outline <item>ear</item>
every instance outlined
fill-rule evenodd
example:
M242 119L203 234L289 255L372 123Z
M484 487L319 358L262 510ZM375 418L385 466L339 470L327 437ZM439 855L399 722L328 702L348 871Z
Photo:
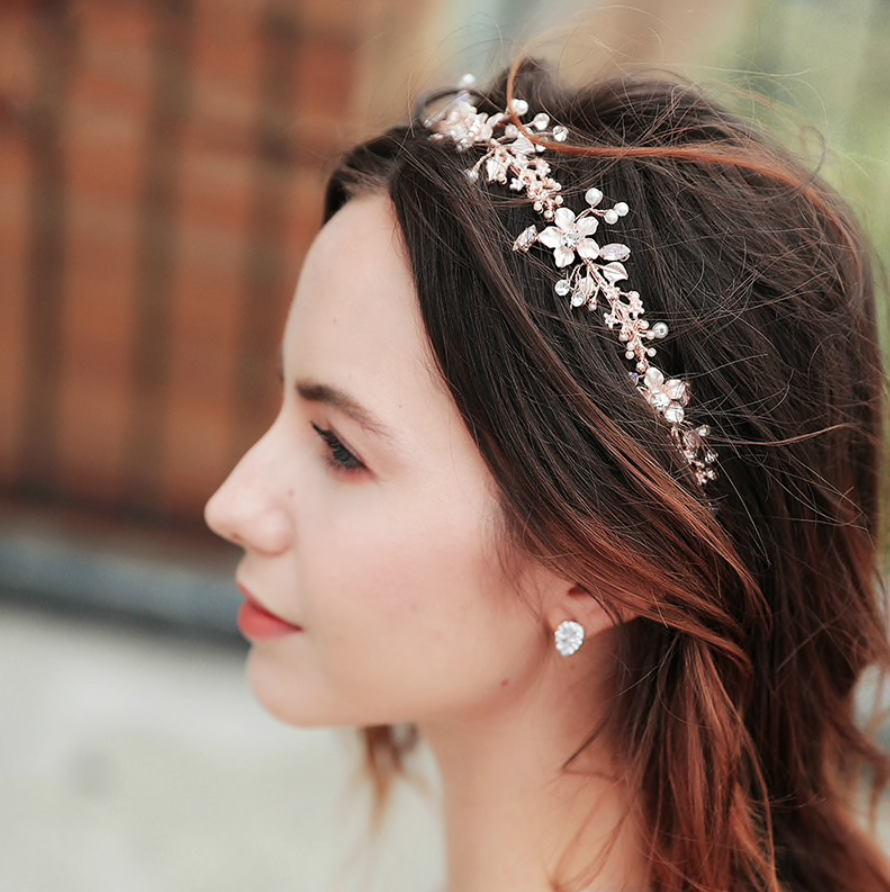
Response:
M544 618L551 633L562 623L568 620L576 622L583 626L586 638L591 638L603 631L609 630L632 619L632 616L626 616L624 611L607 609L602 599L583 586L569 581L552 578L546 590L544 608Z

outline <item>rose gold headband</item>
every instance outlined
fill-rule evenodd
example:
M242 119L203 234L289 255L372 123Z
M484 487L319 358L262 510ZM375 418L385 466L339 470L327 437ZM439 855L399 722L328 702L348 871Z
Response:
M514 192L524 192L536 212L550 224L540 230L532 224L517 236L512 250L526 254L537 242L553 251L554 265L562 272L553 289L561 297L568 297L572 307L586 306L592 313L601 300L606 327L618 330L618 339L624 345L626 359L636 363L631 378L644 398L669 425L672 438L702 487L718 475L712 466L718 455L706 444L710 429L705 425L695 426L687 419L685 409L690 399L689 383L679 378L669 378L649 361L657 352L648 342L665 337L669 329L663 321L651 325L643 317L644 309L638 291L623 291L617 283L628 279L624 261L631 255L628 246L618 243L600 245L592 238L602 222L611 226L630 211L623 201L608 209L602 209L603 193L594 187L585 193L586 206L579 214L564 206L561 184L550 176L550 166L541 156L547 146L527 138L529 130L556 142L565 142L569 132L563 125L552 126L548 114L536 113L528 124L518 124L529 112L526 100L513 99L509 110L492 115L479 112L464 88L445 108L425 121L434 141L452 140L459 153L481 146L486 151L466 173L475 182L483 173L487 182L508 185ZM465 77L461 87L472 86L473 81Z

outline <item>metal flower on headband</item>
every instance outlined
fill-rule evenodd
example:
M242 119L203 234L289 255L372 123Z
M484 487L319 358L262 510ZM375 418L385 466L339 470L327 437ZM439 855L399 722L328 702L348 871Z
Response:
M424 121L434 140L452 140L460 153L480 146L486 151L466 172L473 182L483 175L488 183L504 184L514 191L524 193L547 226L531 225L517 236L512 249L525 254L537 243L552 251L554 264L561 273L553 288L558 296L568 298L573 308L585 307L592 312L601 306L606 327L616 330L627 360L636 362L631 377L641 395L670 426L671 436L701 485L715 478L716 453L706 444L710 429L705 425L694 426L686 417L686 408L691 396L687 381L668 377L650 361L657 354L650 341L665 337L669 331L665 322L648 323L638 291L622 289L618 283L629 279L624 263L630 255L630 249L618 241L601 245L593 238L602 223L611 225L630 212L626 203L618 202L608 209L601 206L605 197L598 188L590 188L584 196L586 205L579 213L563 205L562 184L552 178L550 165L542 156L548 145L529 138L530 133L558 143L566 141L569 131L562 125L552 126L548 114L536 113L528 124L521 121L530 112L526 100L513 99L510 108L497 114L480 113L466 90L462 90L437 114ZM465 78L461 86L470 87L472 80Z

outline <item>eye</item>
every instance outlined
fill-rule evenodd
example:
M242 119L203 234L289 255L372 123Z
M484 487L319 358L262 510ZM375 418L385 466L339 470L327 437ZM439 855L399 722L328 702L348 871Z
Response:
M342 442L332 430L322 428L312 423L313 429L326 445L328 449L326 460L329 465L336 470L353 473L365 469L364 465Z

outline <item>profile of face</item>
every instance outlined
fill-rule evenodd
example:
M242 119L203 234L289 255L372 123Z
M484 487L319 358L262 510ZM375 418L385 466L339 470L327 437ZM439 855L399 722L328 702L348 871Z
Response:
M544 592L555 585L547 570L527 560L502 560L498 505L493 481L440 376L427 343L400 230L387 198L369 195L347 203L323 228L306 258L283 338L283 401L277 418L210 500L205 513L211 529L245 549L237 580L248 599L241 626L253 643L248 671L257 698L276 717L298 726L374 725L463 719L497 708L530 684L553 654L549 629L566 616L549 616Z

